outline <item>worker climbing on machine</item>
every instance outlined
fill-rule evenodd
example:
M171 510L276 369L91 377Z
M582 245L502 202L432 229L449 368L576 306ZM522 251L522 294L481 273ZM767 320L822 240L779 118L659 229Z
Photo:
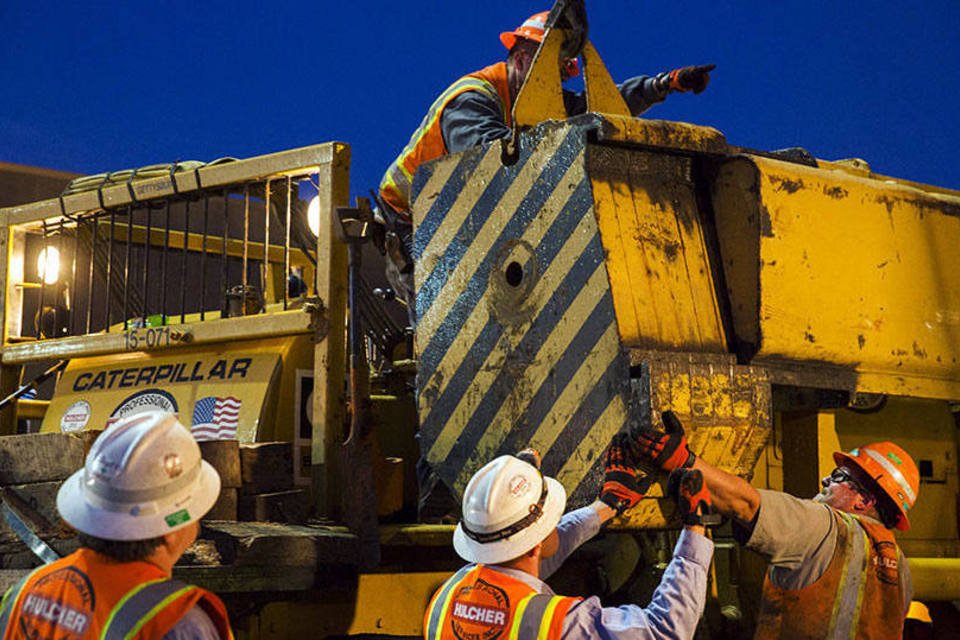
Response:
M460 152L481 144L510 137L512 133L511 110L546 33L546 24L549 12L544 11L530 17L514 30L500 34L500 41L508 51L507 59L466 75L447 87L436 99L402 151L386 171L380 185L380 202L387 229L387 275L392 285L407 304L411 323L415 322L410 201L413 176L421 164L445 155ZM684 67L652 76L637 76L624 81L618 88L635 117L674 92L693 92L698 94L706 89L714 64ZM583 94L565 90L563 94L566 111L571 116L586 112L586 100ZM562 81L579 75L577 58L559 60Z
M679 469L701 470L717 512L733 519L734 534L742 544L769 560L757 624L756 638L900 638L913 592L909 569L890 529L908 530L908 513L917 498L920 477L913 460L902 448L890 442L879 442L832 454L837 468L822 479L822 491L812 499L800 499L781 492L755 489L745 480L707 464L689 449L681 423L671 411L662 413L666 432L646 428L637 435L637 453L645 465L671 473Z
M0 608L0 625L5 640L44 638L125 638L181 640L225 640L233 637L224 605L214 594L171 578L173 566L198 535L200 518L211 508L219 495L220 479L213 467L201 459L200 449L189 431L171 413L148 411L124 417L101 434L88 453L85 465L63 484L57 496L57 509L65 521L79 532L80 550L35 570L9 589Z
M698 471L680 469L670 477L668 492L674 496L685 524L669 564L649 606L603 607L597 597L582 598L557 595L542 581L554 572L575 549L595 535L604 523L640 502L646 482L639 478L629 435L617 434L605 454L605 478L597 501L562 516L566 502L565 489L556 479L544 476L528 457L500 456L480 469L467 484L463 499L463 517L454 534L454 550L469 563L445 582L432 598L424 617L424 637L428 640L462 640L476 638L515 638L519 640L590 638L692 638L704 607L708 569L714 545L704 534L704 524L712 515L710 496Z

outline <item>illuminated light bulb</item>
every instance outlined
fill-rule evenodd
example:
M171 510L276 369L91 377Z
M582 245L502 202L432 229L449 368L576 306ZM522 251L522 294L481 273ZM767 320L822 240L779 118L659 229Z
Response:
M320 209L319 196L314 196L309 203L307 211L307 222L310 230L314 236L319 236L320 218Z
M59 251L54 247L46 247L39 253L37 265L39 277L48 285L56 283L59 277L60 263L60 258Z

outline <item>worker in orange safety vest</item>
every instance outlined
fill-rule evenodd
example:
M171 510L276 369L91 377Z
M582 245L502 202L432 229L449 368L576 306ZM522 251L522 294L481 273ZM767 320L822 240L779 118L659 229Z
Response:
M638 479L635 461L629 454L627 434L618 434L605 453L605 479L596 502L563 515L566 502L565 488L556 480L543 475L536 466L515 456L500 456L480 469L469 482L463 496L463 516L453 535L454 550L469 563L445 582L432 598L424 617L425 640L539 640L586 640L592 638L619 640L646 638L692 638L705 606L707 572L713 555L713 542L704 534L704 525L720 521L711 511L710 498L698 471L680 470L669 478L667 493L675 498L685 527L676 545L674 555L648 608L631 604L604 608L596 596L585 598L556 595L543 581L579 546L594 536L605 522L637 504L643 495L643 481Z
M122 418L100 435L88 454L85 465L63 484L57 496L57 508L64 520L79 532L80 550L35 570L8 590L0 607L0 624L4 640L24 640L42 638L177 640L225 640L233 638L224 604L213 593L171 578L173 565L198 536L200 518L210 510L219 495L220 477L202 457L192 434L170 413L148 410Z
M673 412L663 412L664 432L647 427L637 439L638 455L646 465L668 472L683 468L701 470L718 512L733 519L734 534L743 545L765 557L770 563L764 582L756 633L756 638L900 638L913 593L909 569L891 530L909 529L908 511L915 505L919 487L919 473L911 455L892 442L870 443L847 452L833 453L836 468L821 480L821 492L812 499L800 499L781 492L756 489L745 480L714 467L690 452L683 428Z
M507 59L466 75L449 86L436 98L407 144L386 171L380 185L381 213L388 229L386 247L388 261L387 276L396 291L407 305L412 327L415 322L410 201L412 181L418 167L425 162L512 135L511 114L513 103L531 67L539 45L546 35L547 11L532 15L516 29L500 34L500 41L508 51ZM633 115L638 115L654 104L662 101L672 92L702 92L707 86L714 64L680 68L651 77L641 76L630 78L618 87ZM587 107L584 94L564 91L564 101L568 116L584 113ZM580 75L577 59L559 60L563 80Z

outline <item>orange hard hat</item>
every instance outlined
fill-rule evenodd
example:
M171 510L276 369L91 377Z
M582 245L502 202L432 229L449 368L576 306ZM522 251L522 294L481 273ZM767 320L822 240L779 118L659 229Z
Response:
M917 467L909 454L894 443L885 441L866 445L852 450L848 453L838 452L833 454L835 463L839 466L844 465L856 467L873 480L890 500L900 516L894 527L905 532L910 527L907 513L914 505L919 489L919 475Z
M501 32L500 41L509 50L513 49L519 37L539 43L543 41L546 29L545 24L550 11L544 11L531 16L513 32ZM563 80L578 76L580 72L579 64L576 58L571 58L563 61L562 70Z
M538 42L542 42L546 31L545 23L549 12L545 11L533 15L515 30L511 32L501 32L500 39L503 44L508 50L512 49L515 44L518 37L532 40Z

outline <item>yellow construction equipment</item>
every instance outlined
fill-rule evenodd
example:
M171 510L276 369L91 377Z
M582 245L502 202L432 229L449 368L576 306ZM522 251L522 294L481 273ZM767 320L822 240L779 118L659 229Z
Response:
M603 448L622 427L656 421L666 408L679 414L696 454L761 486L811 496L833 464L830 452L868 441L895 440L918 461L922 485L909 532L899 536L922 600L960 600L955 568L960 559L956 409L960 388L960 193L873 174L862 161L822 162L801 151L761 152L733 146L715 129L690 124L630 118L594 46L585 40L582 59L592 113L564 120L555 63L565 32L553 28L516 103L517 135L427 164L415 175L413 200L418 318L413 353L403 353L407 339L358 278L348 293L347 249L339 218L362 222L363 205L347 211L350 150L335 142L259 157L116 181L46 201L0 210L0 237L9 249L0 266L4 304L0 393L14 393L25 368L69 360L50 401L26 400L0 414L4 434L27 429L53 433L89 431L146 405L176 411L200 438L237 439L246 447L281 441L290 447L290 485L309 495L312 519L286 523L208 522L203 535L216 557L178 568L181 575L227 596L242 639L361 634L417 635L428 596L455 566L448 525L416 525L414 465L420 453L457 496L473 472L494 456L532 446L543 454L543 471L564 483L573 507L590 502L598 491ZM616 549L612 565L574 560L560 579L589 585L604 570L607 590L642 598L647 568L655 567L677 524L657 485L646 498L599 543ZM749 623L758 573L757 562L720 533L711 603L704 625L710 633ZM289 510L291 503L243 484L234 497L260 515ZM54 247L60 257L60 279L51 282L35 263ZM350 317L368 349L347 354L348 294L352 292ZM373 473L378 496L360 496L350 489L360 471ZM318 197L320 224L314 235L307 231L307 200ZM382 516L378 532L351 514L357 509ZM370 382L349 377L373 357Z

